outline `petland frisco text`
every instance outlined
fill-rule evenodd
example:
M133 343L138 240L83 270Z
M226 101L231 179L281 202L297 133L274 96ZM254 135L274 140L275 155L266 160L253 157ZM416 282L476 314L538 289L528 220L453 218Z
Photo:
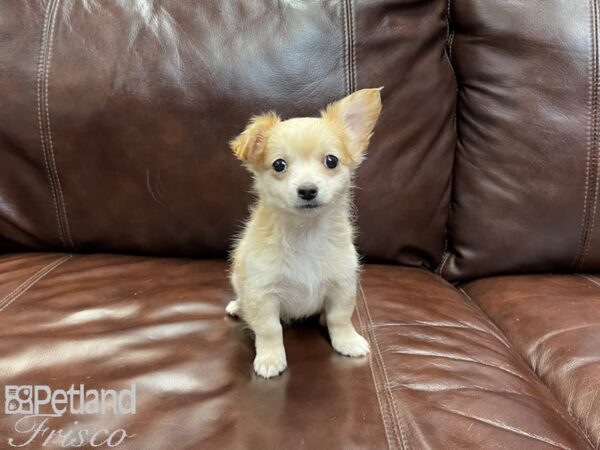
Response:
M43 447L80 447L88 445L92 447L116 447L136 435L127 433L124 429L109 430L105 428L91 428L82 424L75 420L65 423L62 419L60 428L52 427L52 421L61 419L67 414L75 416L90 415L136 415L136 385L132 384L128 389L117 390L111 389L86 389L85 385L72 385L67 389L54 389L46 385L5 385L5 415L20 416L14 423L15 436L9 437L7 443L12 447L27 447L35 443Z

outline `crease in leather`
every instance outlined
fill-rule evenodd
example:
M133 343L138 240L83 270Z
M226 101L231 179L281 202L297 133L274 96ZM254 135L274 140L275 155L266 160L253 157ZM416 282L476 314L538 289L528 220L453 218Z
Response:
M410 449L401 418L399 416L395 400L390 387L389 379L382 354L381 353L370 312L364 291L359 283L360 300L359 304L363 306L366 313L368 338L370 342L373 354L369 357L370 361L375 360L379 369L380 381L374 380L376 390L383 389L387 402L387 409L394 424L394 431L396 438L396 442L401 450L406 450ZM374 370L374 374L378 371Z
M591 448L596 448L592 443L589 437L577 419L565 408L557 408L552 405L550 405L556 413L588 443ZM557 404L561 404L548 385L546 385L535 371L519 352L510 345L509 349L516 359L520 360L524 363L524 367L530 371L533 380L537 381L539 385L545 389L549 395ZM483 316L487 318L489 322L498 328L499 332L503 334L502 330L498 326L492 319L471 297L461 286L457 286L458 290L473 304L474 308L478 309Z
M37 78L37 108L40 139L46 172L49 182L57 223L60 241L64 247L76 251L76 246L72 237L58 170L55 158L51 126L49 106L49 93L50 73L55 25L60 0L50 0L44 14L44 20L42 28L42 40L39 56Z
M461 286L456 286L451 283L440 274L435 274L438 281L454 290L458 290L471 301L469 302L465 302L465 306L469 307L472 311L478 315L483 314L484 318L488 318L487 314L478 306L464 290ZM478 329L480 328L468 325L469 328L486 333L498 340L505 347L512 350L511 345L506 337L495 323L490 320L489 323L493 324L496 328L497 333L492 330ZM464 322L458 321L460 324L466 325Z
M483 366L494 368L509 374L518 378L523 381L527 381L527 379L515 372L507 368L498 365L487 363L478 359L474 358L462 357L446 355L439 353L430 352L408 351L404 351L394 350L393 353L414 356L421 356L438 358L447 359L460 362L479 364Z
M374 328L385 328L404 327L402 326L411 327L419 327L442 328L462 330L479 332L485 335L492 336L502 343L505 347L509 347L501 338L501 337L495 334L490 330L486 330L482 328L463 322L458 321L461 325L438 323L426 323L422 322L420 323L396 323L382 324L374 325Z
M74 255L67 255L53 261L45 266L14 289L8 294L4 298L0 299L0 313L4 310L22 295L30 289L39 281L47 276L51 272L64 263L71 259Z
M408 390L420 392L426 392L430 393L435 392L470 391L479 391L503 395L513 395L519 397L527 397L536 401L540 398L526 392L504 389L491 389L483 386L475 385L455 386L451 387L440 385L438 389L430 385L425 389L416 384L408 384L404 383L396 386L395 390Z
M538 350L539 346L551 339L562 334L580 330L590 328L600 327L600 324L586 324L565 328L559 329L549 333L545 334L541 337L532 345L528 351L528 354L535 354Z
M442 408L443 410L462 417L466 418L500 429L514 433L531 439L545 443L564 450L571 450L570 448L552 440L536 434L529 433L523 430L511 426L507 424L476 416L467 414L448 408Z

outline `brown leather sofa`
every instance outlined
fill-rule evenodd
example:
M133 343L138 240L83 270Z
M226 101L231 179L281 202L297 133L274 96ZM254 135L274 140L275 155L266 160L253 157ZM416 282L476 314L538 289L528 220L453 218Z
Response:
M501 0L187 0L4 0L0 4L0 387L5 393L5 410L0 410L0 448L59 448L63 446L139 449L598 449L600 444L600 277L592 274L600 269L600 16L598 0L505 1ZM325 104L358 88L383 86L384 111L357 180L359 243L365 262L355 321L373 348L369 358L351 359L335 354L315 319L285 329L289 369L275 380L258 379L252 372L253 338L242 324L224 316L224 307L232 294L227 279L226 251L250 204L249 177L227 148L227 141L240 131L250 115L273 108L286 117L315 114ZM64 414L34 417L9 411L10 386L48 386L54 390L83 385L88 389L135 389L135 413ZM83 430L97 435L79 443L74 436ZM128 434L120 444L118 429Z

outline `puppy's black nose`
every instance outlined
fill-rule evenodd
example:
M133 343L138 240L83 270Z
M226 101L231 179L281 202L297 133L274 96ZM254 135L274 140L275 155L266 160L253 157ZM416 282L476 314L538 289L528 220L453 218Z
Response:
M299 186L297 191L300 198L304 200L310 200L314 199L317 195L318 193L318 189L316 185L312 184L306 184Z

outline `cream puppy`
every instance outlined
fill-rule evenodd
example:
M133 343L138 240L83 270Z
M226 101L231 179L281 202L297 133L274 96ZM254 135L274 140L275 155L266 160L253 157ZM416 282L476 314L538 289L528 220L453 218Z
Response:
M380 89L365 89L356 92L328 106L318 118L295 118L283 121L273 112L254 117L243 133L231 142L232 149L253 175L258 201L233 251L231 280L237 298L227 305L227 314L241 317L254 332L256 352L254 369L258 375L267 378L279 375L287 366L281 323L319 313L324 317L334 350L351 358L369 353L369 344L355 329L351 321L357 296L359 260L353 241L351 188L354 172L364 157L372 132L381 110Z

